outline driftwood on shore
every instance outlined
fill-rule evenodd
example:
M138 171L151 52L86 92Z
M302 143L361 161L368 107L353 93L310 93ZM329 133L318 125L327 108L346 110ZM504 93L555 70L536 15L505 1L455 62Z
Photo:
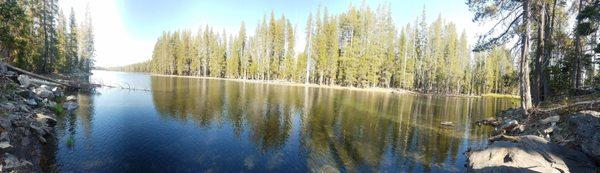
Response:
M8 68L21 73L34 77L44 80L60 85L67 87L76 88L80 88L77 86L72 85L59 81L43 76L27 71L11 65L6 63L0 62L1 63L2 63Z

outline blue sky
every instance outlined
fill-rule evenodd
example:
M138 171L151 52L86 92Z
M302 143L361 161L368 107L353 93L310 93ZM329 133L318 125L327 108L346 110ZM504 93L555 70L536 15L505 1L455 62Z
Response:
M274 11L277 16L283 14L297 26L297 50L302 50L305 42L304 30L307 17L311 12L315 13L319 6L327 7L331 14L338 14L347 10L350 5L359 6L364 2L360 0L336 1L320 0L216 0L212 1L206 0L104 0L100 1L86 0L62 0L61 5L62 9L74 7L79 15L85 8L85 4L90 4L96 33L96 56L97 64L103 66L118 66L142 61L150 58L154 42L163 31L171 31L181 29L189 29L196 32L201 26L208 25L219 31L225 30L229 34L236 34L241 22L245 22L248 34L252 34L257 24L263 17ZM479 26L471 22L472 15L468 10L464 0L395 0L391 1L363 1L374 9L379 5L387 3L391 5L392 15L397 27L413 22L425 6L429 22L441 14L446 20L457 24L459 30L466 29L472 41Z

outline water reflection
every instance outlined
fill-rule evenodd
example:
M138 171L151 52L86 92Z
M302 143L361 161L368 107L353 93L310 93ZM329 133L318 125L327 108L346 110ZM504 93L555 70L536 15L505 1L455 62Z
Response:
M334 169L342 171L417 171L422 172L458 171L463 169L464 159L463 152L469 147L484 145L489 129L482 127L472 127L470 122L494 115L497 111L514 105L511 100L452 97L401 95L386 93L285 86L215 80L180 78L152 76L150 84L152 89L152 100L156 110L162 118L185 122L192 121L201 129L224 128L229 125L238 141L248 140L265 155L249 156L244 161L254 157L276 157L283 155L294 155L299 161L279 163L274 166L297 165L311 171ZM441 121L451 121L458 125L453 128L443 128L439 125ZM267 159L267 165L253 165L253 167L268 167L272 160ZM81 119L90 119L88 126L92 126L91 116ZM298 146L294 149L285 149L290 146Z
M413 95L400 95L388 93L325 89L216 80L166 77L135 73L95 72L93 77L96 81L127 83L138 88L151 88L153 92L131 91L113 88L100 88L95 95L79 95L80 108L76 112L58 117L58 140L45 146L43 163L45 172L196 172L200 170L218 172L315 172L337 170L344 172L429 172L464 171L465 156L461 154L469 148L485 145L490 128L471 126L473 121L492 116L501 109L514 106L513 100ZM451 128L440 128L441 121L452 121L458 126Z

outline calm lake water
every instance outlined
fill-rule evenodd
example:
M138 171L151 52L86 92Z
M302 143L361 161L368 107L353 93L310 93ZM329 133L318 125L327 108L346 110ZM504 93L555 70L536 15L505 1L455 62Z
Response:
M503 109L516 106L517 100L508 99L448 97L358 91L262 84L221 80L152 76L147 74L95 71L93 80L109 84L151 89L151 92L126 90L114 88L99 88L94 95L80 95L78 101L81 106L74 114L61 116L57 125L58 139L56 144L45 147L47 153L43 161L46 171L75 172L318 172L322 171L359 172L460 172L465 170L465 157L463 153L470 147L484 146L491 128L473 126L472 122L491 116ZM453 121L457 127L444 128L439 125L443 121Z

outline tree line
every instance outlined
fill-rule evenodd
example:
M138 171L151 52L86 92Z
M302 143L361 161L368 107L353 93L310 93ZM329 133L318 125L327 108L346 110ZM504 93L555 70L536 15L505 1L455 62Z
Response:
M400 27L394 25L389 5L378 6L375 10L364 4L359 7L351 6L346 12L336 15L331 15L326 8L319 8L315 16L309 14L305 30L300 31L282 14L279 18L273 13L260 21L253 35L247 36L244 22L237 33L229 35L225 32L216 32L208 25L194 34L188 30L165 32L159 37L154 47L152 57L149 61L116 68L112 70L135 71L174 75L187 75L243 79L291 81L293 82L358 87L374 87L397 88L429 93L468 94L499 93L516 94L515 69L508 49L498 45L492 50L472 55L467 40L467 34L463 31L459 34L455 24L439 16L432 23L428 23L425 11L411 24ZM306 32L307 45L303 51L297 53L294 49L297 32Z
M68 19L64 14L63 10L58 7L58 0L31 0L27 1L13 0L1 0L0 5L0 59L5 62L9 63L23 69L42 74L58 73L63 74L89 74L94 65L94 38L91 15L88 7L86 10L84 21L79 24L76 20L74 11L72 7Z
M468 0L467 3L474 14L474 21L492 25L489 32L482 34L474 50L479 51L486 51L498 45L512 45L514 50L518 51L518 62L519 92L521 96L521 107L526 110L551 98L566 92L600 86L600 76L598 72L598 54L600 50L598 31L600 16L600 0L537 0L507 1L483 0ZM574 21L569 20L574 17Z

